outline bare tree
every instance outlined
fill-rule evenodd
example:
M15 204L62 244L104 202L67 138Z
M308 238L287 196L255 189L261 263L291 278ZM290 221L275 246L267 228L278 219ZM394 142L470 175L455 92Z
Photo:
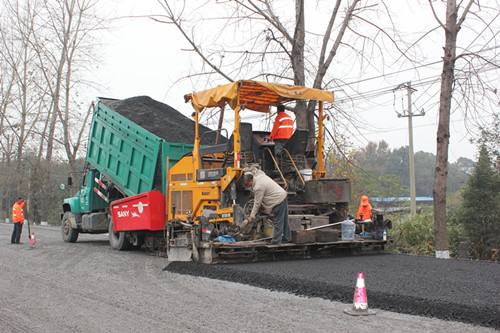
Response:
M93 33L102 28L102 20L95 15L96 0L59 0L44 3L45 20L41 25L40 31L33 39L32 44L37 53L40 63L40 68L51 96L51 104L50 113L44 131L46 142L46 160L51 160L54 152L54 147L57 142L56 136L58 121L61 126L62 138L62 145L72 168L85 138L84 135L91 111L74 101L74 93L83 85L78 76L85 68L88 62L94 60L91 50L94 45ZM46 36L53 36L52 40L48 41Z
M487 59L478 52L471 52L467 49L457 56L457 40L459 32L462 28L467 17L473 15L479 19L480 24L485 25L485 30L490 28L488 23L480 15L481 7L478 0L459 1L458 5L456 0L446 0L445 20L440 19L432 0L428 0L433 14L436 20L445 33L445 40L441 81L439 108L439 115L437 135L437 142L436 163L433 190L436 258L449 258L449 248L447 226L446 197L448 166L448 158L450 131L450 118L454 89L457 84L463 89L463 84L456 77L456 64L458 59L465 59L468 63L473 64L469 58L477 58L490 64L495 63ZM475 69L474 72L469 72L464 77L466 83L479 72ZM473 104L467 99L470 95L466 92L461 95L467 105ZM492 32L493 42L498 32ZM471 11L474 7L479 11L476 12ZM469 84L469 88L474 86Z
M11 155L10 137L9 135L7 115L8 109L12 102L12 91L15 79L15 74L10 65L7 64L7 61L3 61L4 56L2 51L1 55L0 70L0 146L2 153L2 162L10 163ZM0 31L4 32L4 31L0 25Z
M36 4L29 2L5 2L3 7L8 15L5 25L0 33L0 57L5 65L8 75L4 92L6 99L2 101L2 118L0 122L4 128L4 136L7 131L16 139L16 158L18 165L21 161L27 141L32 136L41 114L36 111L44 97L44 91L40 87L35 69L36 56L30 46L29 41L32 37L34 32L34 23L36 15Z
M297 85L306 85L324 89L332 89L337 81L329 72L340 50L351 55L362 70L363 66L384 67L372 65L377 61L383 62L384 48L379 44L383 41L388 41L397 52L404 53L398 45L402 43L395 30L374 23L375 15L389 17L390 13L383 2L355 0L345 2L338 0L324 4L320 10L324 24L324 30L318 33L308 30L306 19L307 3L303 0L295 0L292 18L284 14L290 12L290 3L270 0L233 0L219 3L223 13L215 17L198 18L188 11L186 1L176 9L172 1L158 0L166 14L151 17L156 21L173 25L180 31L195 53L199 55L203 62L202 69L187 77L215 74L231 82L237 78L262 78L277 81L289 81ZM314 119L315 102L306 103L300 102L295 105L296 123L298 128L308 129L312 140L315 134ZM222 31L229 31L234 34L231 40L221 41L223 33L218 34L216 40L207 41L202 37L197 38L196 33L202 34L204 21L223 21ZM196 17L192 21L188 17Z
M80 168L77 158L81 155L83 143L86 139L87 127L92 109L87 107L87 101L81 103L78 91L88 84L84 76L94 58L96 31L102 27L103 20L97 16L96 0L56 0L52 1L34 0L0 0L0 84L0 145L2 169L1 180L6 189L1 191L3 197L11 201L13 195L23 194L33 201L34 215L39 219L47 219L53 206L48 198L56 196L50 187L56 180L57 175L54 166L61 166L54 157L59 156L67 160L72 170Z

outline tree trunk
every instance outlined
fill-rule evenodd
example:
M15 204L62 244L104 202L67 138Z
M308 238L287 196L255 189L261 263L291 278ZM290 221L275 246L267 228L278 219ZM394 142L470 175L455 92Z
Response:
M457 25L457 13L456 0L448 0L446 13L445 42L443 62L443 67L441 77L441 88L437 137L436 163L433 190L434 224L436 257L441 258L449 258L449 247L447 225L446 198L447 186L448 162L449 139L450 135L449 126L454 77L454 71L456 56L456 41L459 28Z
M307 128L309 132L307 144L307 151L314 151L315 149L316 142L315 123L315 119L314 114L317 102L312 100L308 102L306 110L307 122Z
M52 104L53 106L52 111L47 138L46 160L51 162L53 156L54 144L55 140L54 139L57 119L59 111L59 88L56 88L56 92L52 96Z
M18 133L18 140L17 159L20 160L23 158L24 145L25 141L25 136L27 116L28 111L27 104L28 94L27 90L28 80L28 47L27 43L23 43L24 50L23 53L23 72L22 79L20 76L20 80L21 106L21 116L19 124Z
M305 32L304 0L295 0L296 19L296 23L293 41L294 41L291 54L291 62L294 75L294 84L297 85L304 86L305 84L304 56ZM296 106L294 111L296 116L296 125L298 129L309 129L306 111L306 103L303 101L297 101Z

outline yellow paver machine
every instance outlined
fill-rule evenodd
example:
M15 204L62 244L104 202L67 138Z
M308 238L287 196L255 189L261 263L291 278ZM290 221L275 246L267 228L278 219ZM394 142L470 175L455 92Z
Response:
M185 101L192 104L194 111L193 116L195 123L194 148L167 171L168 192L167 197L167 254L170 261L195 261L206 263L264 260L294 257L306 258L316 256L330 255L340 249L384 248L386 241L382 236L384 228L382 215L375 217L371 234L346 240L341 237L341 224L346 221L351 192L349 179L326 179L324 144L324 103L332 103L334 99L333 92L291 85L244 80L185 95ZM292 242L278 245L271 245L267 240L272 229L266 214L259 214L250 231L243 233L240 227L253 206L252 194L242 183L244 168L259 168L286 190L288 194L290 227L292 231ZM269 140L269 132L253 130L252 123L240 122L242 112L270 113L273 106L281 104L293 105L296 101L317 101L317 122L313 148L308 151L308 142L311 138L307 130L297 128L290 139L286 142L280 154L274 154L275 143ZM199 125L200 115L210 108L216 108L220 112L219 125L215 139L207 140L205 135L200 136ZM230 122L224 121L224 110L228 105L234 114ZM228 123L234 128L223 127Z

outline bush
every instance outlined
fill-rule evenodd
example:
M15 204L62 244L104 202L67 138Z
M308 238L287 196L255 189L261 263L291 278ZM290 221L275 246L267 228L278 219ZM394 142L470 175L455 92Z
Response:
M480 146L480 152L478 161L471 176L462 192L463 201L461 207L457 210L456 217L457 224L461 226L470 245L468 251L471 256L476 259L497 260L500 249L500 178L499 174L495 169L485 146Z
M464 226L457 222L457 212L451 212L448 217L448 228L449 244L450 256L454 257L463 258L471 258L469 249L470 247L470 242L465 233Z
M434 255L434 236L433 217L430 212L425 212L414 217L406 216L402 217L399 221L396 220L390 234L393 240L391 247L395 252L419 255Z

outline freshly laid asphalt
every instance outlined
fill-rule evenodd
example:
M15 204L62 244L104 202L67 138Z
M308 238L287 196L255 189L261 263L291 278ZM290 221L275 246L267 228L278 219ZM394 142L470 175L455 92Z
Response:
M200 265L189 263L171 263L164 269L173 272L242 283L278 291L283 291L302 296L317 297L349 303L352 301L357 272L364 272L369 306L376 308L403 313L421 315L476 324L500 329L500 264L491 262L482 262L450 259L446 260L424 257L401 255L383 254L379 255L347 256L324 259L304 260L226 265Z

